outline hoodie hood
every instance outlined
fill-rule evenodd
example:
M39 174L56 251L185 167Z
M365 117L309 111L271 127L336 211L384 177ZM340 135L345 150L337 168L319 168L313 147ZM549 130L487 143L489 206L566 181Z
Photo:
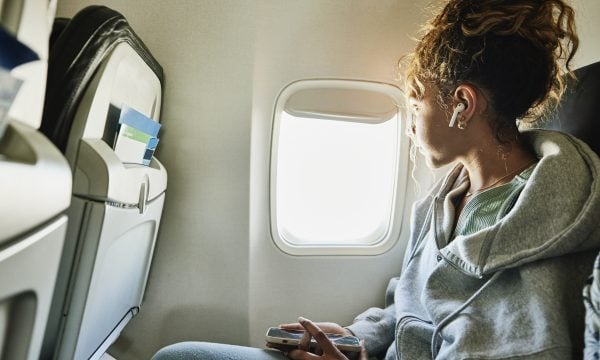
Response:
M600 170L600 159L585 143L567 134L545 130L533 130L522 133L537 155L539 161L512 209L495 225L467 236L458 236L446 246L440 239L447 239L452 229L454 211L449 198L456 192L465 191L469 181L461 165L456 166L437 186L438 190L432 204L434 211L432 224L442 256L453 265L469 275L481 277L503 269L512 268L527 263L600 247L600 185L598 177Z

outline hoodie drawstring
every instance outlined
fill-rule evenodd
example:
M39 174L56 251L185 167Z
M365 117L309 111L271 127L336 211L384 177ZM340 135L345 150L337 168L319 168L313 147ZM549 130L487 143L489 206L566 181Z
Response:
M483 291L486 288L499 277L503 270L497 272L489 279L468 299L457 309L451 313L438 324L435 328L432 336L431 345L431 351L433 360L437 357L438 352L437 339L439 332L449 323L456 318L457 315L461 312L479 296Z

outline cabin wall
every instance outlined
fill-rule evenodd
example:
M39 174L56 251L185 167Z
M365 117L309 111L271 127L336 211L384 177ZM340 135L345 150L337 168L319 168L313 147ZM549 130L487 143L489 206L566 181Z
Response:
M309 0L295 1L265 0L246 1L224 0L131 1L117 0L58 0L57 16L70 17L87 5L103 4L123 13L163 67L166 79L162 116L163 128L157 155L167 169L169 178L165 207L143 308L109 352L120 360L148 359L158 348L177 341L197 340L261 346L266 327L293 320L299 315L347 324L357 312L369 306L381 306L387 278L399 272L408 227L405 223L397 246L383 255L370 257L293 257L280 252L271 241L268 220L268 157L273 104L280 89L293 80L311 77L335 77L367 79L394 82L396 77L395 65L398 58L413 47L418 24L428 17L425 8L430 1ZM584 65L600 59L600 46L593 40L600 32L600 1L575 0L582 43L575 65ZM412 201L418 196L410 180L404 210L407 217ZM420 165L416 175L425 189L432 179Z
M581 67L595 62L600 61L600 43L597 39L600 34L600 1L582 0L573 0L572 2L576 15L576 24L578 33L580 40L580 46L573 61L574 68Z

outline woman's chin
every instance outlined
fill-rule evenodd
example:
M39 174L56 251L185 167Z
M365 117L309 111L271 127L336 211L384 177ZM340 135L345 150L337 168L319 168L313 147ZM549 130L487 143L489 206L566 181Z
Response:
M439 159L430 155L431 154L422 153L425 159L425 161L426 165L429 169L434 170L441 168L449 164L450 162L443 159Z
M417 146L418 151L425 160L426 165L429 169L433 170L438 169L447 165L451 162L441 156L437 156L432 152L428 151L425 147L421 146Z

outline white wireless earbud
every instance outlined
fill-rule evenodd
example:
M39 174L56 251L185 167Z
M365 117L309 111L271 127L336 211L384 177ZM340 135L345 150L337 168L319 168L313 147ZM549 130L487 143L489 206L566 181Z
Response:
M455 123L459 113L465 110L465 104L463 103L458 103L454 109L454 111L450 120L449 127L453 127Z

